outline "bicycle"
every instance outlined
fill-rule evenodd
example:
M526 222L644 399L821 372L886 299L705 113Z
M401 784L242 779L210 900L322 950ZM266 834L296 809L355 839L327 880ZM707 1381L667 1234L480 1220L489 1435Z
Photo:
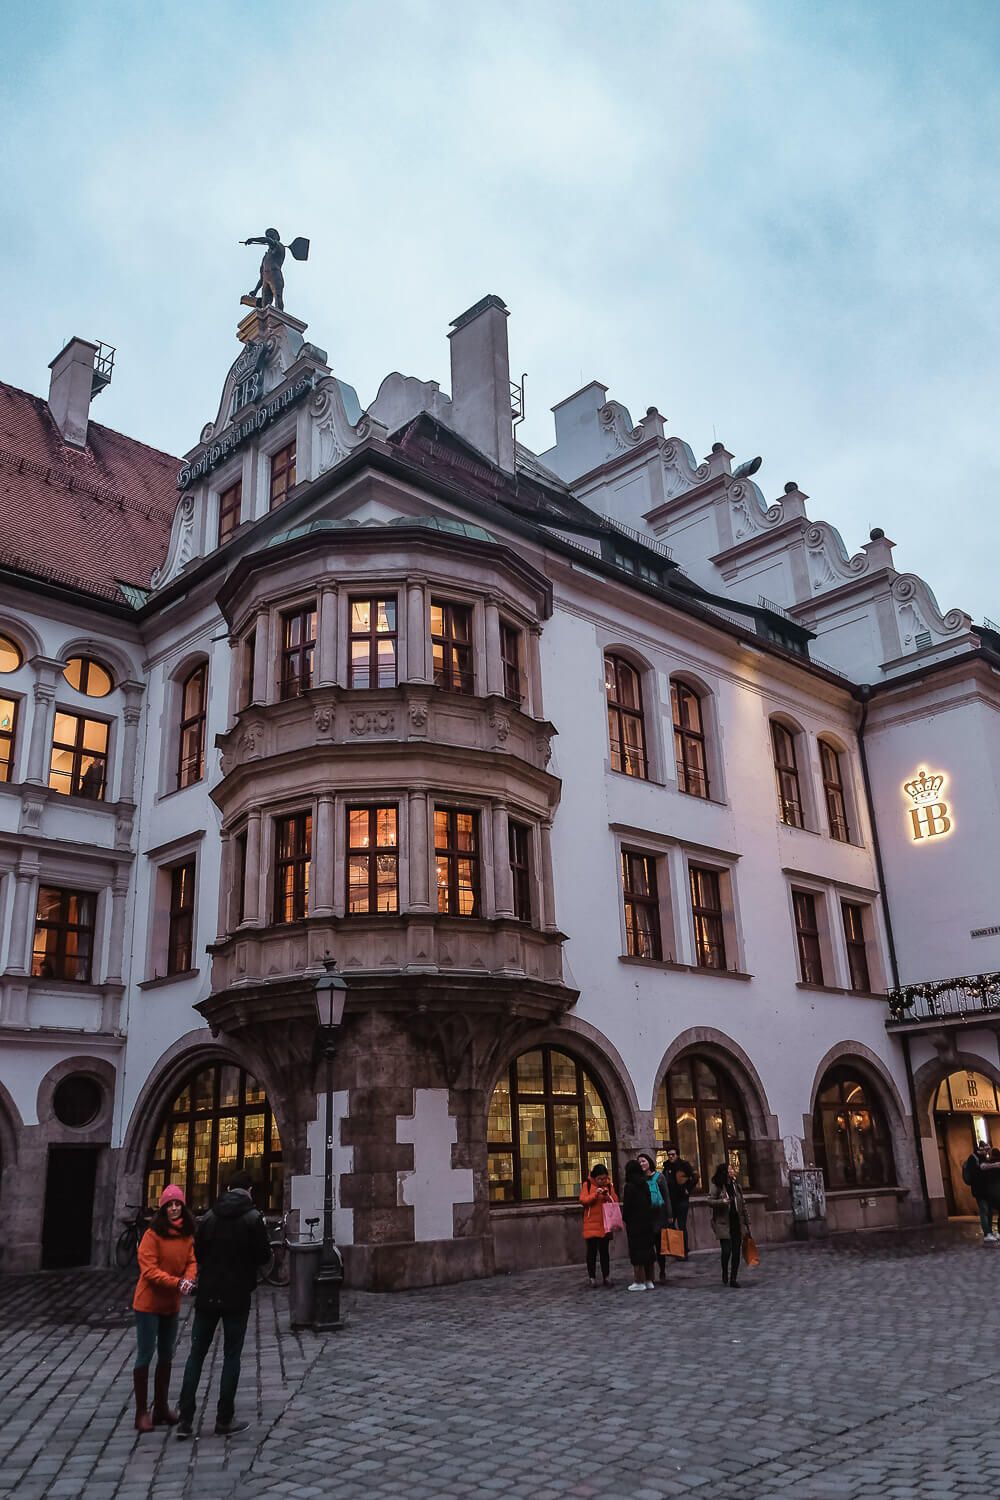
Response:
M290 1275L288 1248L289 1244L288 1225L290 1214L286 1213L280 1216L265 1216L265 1222L268 1228L271 1248L271 1259L267 1267L260 1271L260 1280L271 1285L284 1286L288 1284ZM315 1241L315 1227L320 1222L318 1218L309 1218L304 1221L308 1229L308 1242Z
M122 1270L134 1269L137 1264L138 1245L153 1216L153 1211L144 1205L131 1205L127 1205L133 1212L122 1220L125 1227L120 1234L115 1246L114 1257L116 1266Z

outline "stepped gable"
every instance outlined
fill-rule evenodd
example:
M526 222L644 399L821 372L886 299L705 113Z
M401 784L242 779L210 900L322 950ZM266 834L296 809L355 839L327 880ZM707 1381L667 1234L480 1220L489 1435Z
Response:
M165 554L177 499L176 478L180 460L96 423L88 423L88 447L82 451L64 443L50 415L45 400L0 382L0 565L122 604L127 602L118 581L145 588Z

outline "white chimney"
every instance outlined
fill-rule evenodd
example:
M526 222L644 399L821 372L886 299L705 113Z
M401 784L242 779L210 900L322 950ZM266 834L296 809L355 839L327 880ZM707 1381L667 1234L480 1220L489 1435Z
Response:
M514 445L507 331L508 312L501 298L491 294L454 320L450 334L452 420L459 434L508 472L514 472Z
M64 441L80 448L86 448L90 402L92 398L108 381L99 379L95 371L95 363L100 345L73 337L50 364L51 375L48 402L50 413Z

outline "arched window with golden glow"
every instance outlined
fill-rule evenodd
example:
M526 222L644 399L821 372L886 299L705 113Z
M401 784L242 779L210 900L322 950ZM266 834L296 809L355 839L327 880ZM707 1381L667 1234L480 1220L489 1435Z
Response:
M210 1208L232 1173L239 1169L250 1170L255 1180L255 1206L265 1211L281 1211L283 1196L283 1168L280 1135L263 1087L248 1073L234 1064L220 1063L207 1066L190 1077L166 1111L147 1164L145 1203L155 1204L163 1187L172 1182L183 1189L191 1211L199 1214Z
M696 1192L706 1193L715 1168L724 1160L733 1166L742 1185L750 1187L748 1135L745 1111L738 1092L728 1075L715 1062L698 1055L686 1055L672 1065L657 1092L654 1115L654 1126L658 1158L662 1164L667 1143L676 1147L681 1158L689 1162L697 1174Z
M552 1047L540 1047L523 1054L513 1062L495 1086L490 1103L487 1126L489 1190L491 1203L543 1202L578 1198L583 1177L600 1161L614 1173L613 1150L609 1112L594 1081L575 1058Z
M890 1134L882 1111L870 1085L862 1082L857 1073L848 1066L838 1066L827 1072L821 1083L814 1112L813 1133L815 1161L824 1171L827 1189L891 1186L896 1182Z
M605 680L610 743L610 763L614 771L647 780L649 776L643 709L641 681L638 671L624 659L610 653L605 656Z

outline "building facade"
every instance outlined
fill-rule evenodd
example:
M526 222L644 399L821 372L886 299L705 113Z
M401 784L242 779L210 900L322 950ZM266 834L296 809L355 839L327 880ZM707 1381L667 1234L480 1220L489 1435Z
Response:
M108 350L74 339L53 363L48 401L0 386L0 478L5 500L0 562L0 1190L8 1224L1 1269L107 1262L122 1218L174 1180L201 1209L237 1163L255 1172L260 1203L297 1221L319 1213L324 1185L315 988L331 967L347 981L346 1009L334 1059L336 1230L352 1284L380 1288L426 1284L578 1257L580 1177L591 1164L674 1142L697 1169L700 1195L719 1160L739 1168L762 1239L794 1233L791 1181L803 1166L823 1169L827 1229L914 1223L971 1209L959 1168L975 1135L1000 1140L996 1021L1000 928L985 874L994 842L1000 634L936 603L924 580L895 571L892 542L876 531L855 557L791 482L773 505L719 442L701 462L651 408L639 424L595 382L554 407L556 444L539 456L517 444L504 303L489 296L451 325L451 390L391 373L366 411L295 317L266 308L246 315L216 413L181 460L96 425L91 402L110 374ZM696 1198L691 1232L708 1243L707 1206Z

